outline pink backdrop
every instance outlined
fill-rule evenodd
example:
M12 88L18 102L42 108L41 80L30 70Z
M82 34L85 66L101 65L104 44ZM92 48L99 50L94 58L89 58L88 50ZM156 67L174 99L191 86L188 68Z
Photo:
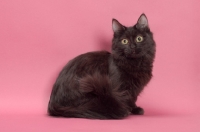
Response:
M200 14L200 0L140 0L136 1L132 0L103 0L99 1L95 0L75 0L71 1L63 0L2 0L0 2L0 103L0 131L8 132L9 131L44 131L53 132L57 131L82 132L100 132L104 131L127 132L140 131L145 132L149 131L168 132L200 132L200 77ZM112 35L111 19L115 18L128 27L135 24L141 13L145 13L148 18L150 27L153 32L157 45L157 52L154 67L154 77L139 98L138 104L144 108L146 112L144 116L130 116L126 119L105 121L95 120L54 118L48 117L46 113L49 98L52 86L59 72L68 61L79 54L91 51L102 50L110 50Z

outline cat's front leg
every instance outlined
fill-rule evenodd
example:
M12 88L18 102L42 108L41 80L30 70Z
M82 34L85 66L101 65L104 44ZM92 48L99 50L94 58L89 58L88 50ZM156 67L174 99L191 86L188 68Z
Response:
M133 98L131 102L131 104L132 108L131 113L135 115L143 115L144 113L144 109L140 107L137 106L136 103L137 98Z
M144 113L144 112L143 108L137 106L133 108L131 112L132 114L137 115L143 115Z

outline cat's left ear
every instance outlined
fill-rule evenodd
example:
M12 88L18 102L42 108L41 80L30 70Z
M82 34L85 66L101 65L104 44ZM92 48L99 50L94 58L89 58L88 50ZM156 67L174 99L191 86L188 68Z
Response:
M125 30L125 27L121 24L115 19L113 19L112 22L112 28L114 33L116 33L120 31Z
M138 29L142 29L148 27L148 22L147 18L145 14L142 14L139 18L137 22L136 26Z

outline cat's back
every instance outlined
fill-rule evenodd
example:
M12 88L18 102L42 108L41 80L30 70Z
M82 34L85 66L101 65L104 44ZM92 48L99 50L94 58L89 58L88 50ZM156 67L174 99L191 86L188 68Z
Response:
M71 74L75 74L80 77L85 75L88 74L92 74L98 71L99 73L106 74L108 73L108 69L110 53L106 51L97 51L95 52L90 52L83 54L80 55L71 60L67 65L63 68L62 73L66 74L67 73Z

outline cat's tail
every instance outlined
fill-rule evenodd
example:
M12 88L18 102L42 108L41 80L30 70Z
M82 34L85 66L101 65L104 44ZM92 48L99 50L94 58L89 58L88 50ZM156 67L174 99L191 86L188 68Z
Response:
M50 106L49 104L48 111L49 115L59 117L67 117L82 118L89 118L93 119L92 118L104 119L107 117L104 117L101 115L97 113L95 113L91 111L86 111L86 107L85 109L84 106L76 106L78 107L70 106L63 106L56 104L51 104Z
M130 109L127 105L127 100L130 99L127 92L125 91L119 91L119 88L120 84L114 83L110 79L108 75L103 76L97 73L96 73L92 75L88 75L85 77L80 79L79 82L79 89L80 93L84 96L83 101L80 101L79 105L62 106L56 105L49 105L49 111L50 115L58 116L73 117L87 118L106 119L118 119L123 118L129 114Z

